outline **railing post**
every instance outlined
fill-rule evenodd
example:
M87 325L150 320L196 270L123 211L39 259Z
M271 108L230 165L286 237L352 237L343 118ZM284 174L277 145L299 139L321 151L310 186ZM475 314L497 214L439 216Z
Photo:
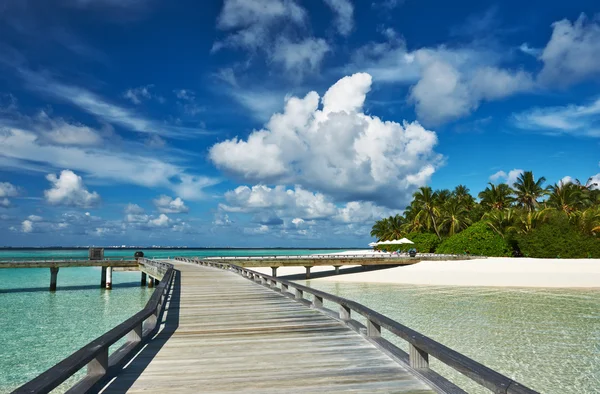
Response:
M142 324L139 324L131 331L127 334L127 340L130 342L134 342L136 343L141 341L142 339L142 335L143 329Z
M260 283L263 285L266 285L267 284L267 280L263 277L261 275L260 279Z
M381 335L381 326L369 319L367 319L367 336L370 337L380 337Z
M296 291L295 298L298 299L303 299L303 291L301 289L297 288L296 287Z
M288 292L289 287L288 286L287 284L281 283L281 292L284 293Z
M319 296L315 295L313 297L313 307L318 308L322 308L323 306L323 298Z
M108 347L104 347L100 352L94 359L87 364L87 376L101 376L105 374L108 368Z
M409 364L412 368L417 369L425 369L429 368L428 353L410 343L409 344Z
M346 321L351 319L351 309L343 305L340 305L339 314L339 318L342 320Z

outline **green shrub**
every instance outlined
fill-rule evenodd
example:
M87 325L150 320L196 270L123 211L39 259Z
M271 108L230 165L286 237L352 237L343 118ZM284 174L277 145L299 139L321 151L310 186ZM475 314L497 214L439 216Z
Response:
M512 254L512 250L503 238L492 230L489 227L483 220L472 225L463 231L448 238L441 243L436 249L436 253L447 254L466 254L486 256L508 256Z
M521 252L525 257L546 258L586 258L591 257L596 258L600 258L600 243L597 238L583 234L574 226L570 224L566 215L555 215L546 222L535 229L526 234L517 234L514 238Z

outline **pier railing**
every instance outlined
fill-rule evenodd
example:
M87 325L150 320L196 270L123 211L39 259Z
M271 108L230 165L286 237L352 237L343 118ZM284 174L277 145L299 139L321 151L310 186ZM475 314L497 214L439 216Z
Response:
M336 259L366 259L364 258L375 259L404 258L409 258L409 253L389 253L383 252L379 254L331 254L292 255L277 255L255 256L209 256L201 258L204 260L213 260L217 261L222 260L237 260L241 261L264 260L295 260ZM483 256L448 254L418 253L415 259L424 258L438 258L440 259L445 258L456 259L468 257L469 258L486 258Z
M494 393L517 394L540 394L517 382L440 343L405 326L359 303L286 280L264 274L229 263L223 263L195 258L175 257L176 260L230 270L306 305L321 311L341 322L363 335L385 353L397 361L440 393L466 393L465 391L429 367L429 356L433 357ZM388 340L382 337L382 329L408 343L409 354ZM324 299L339 306L337 311L323 307ZM365 318L367 325L363 324L352 317L353 312ZM312 295L312 301L305 298L308 294Z
M164 273L163 278L143 309L130 318L88 344L29 382L15 390L14 393L48 393L82 369L87 366L87 372L84 378L67 392L71 393L84 393L104 379L109 374L119 368L124 361L141 348L142 343L152 337L158 327L158 323L166 302L174 275L173 265L148 259L143 259L146 266L154 266L156 270ZM125 337L127 342L114 352L109 355L109 347Z

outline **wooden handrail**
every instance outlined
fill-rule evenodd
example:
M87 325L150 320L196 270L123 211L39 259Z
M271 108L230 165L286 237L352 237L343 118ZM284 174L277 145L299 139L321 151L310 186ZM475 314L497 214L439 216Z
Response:
M48 393L87 365L87 375L68 391L75 393L84 392L106 377L107 371L139 349L142 343L153 335L158 327L158 319L163 311L174 274L173 265L147 259L140 259L140 264L153 266L164 272L163 278L148 301L144 308L133 316L83 347L43 373L14 391L14 393ZM111 355L109 355L109 347L127 335L127 342Z
M359 332L383 351L402 363L410 370L439 392L446 393L464 393L466 392L440 375L429 367L428 356L432 356L484 387L495 393L518 394L540 394L531 389L426 336L403 325L398 322L359 303L290 281L264 274L229 263L220 263L204 259L180 257L175 257L176 260L229 270L262 284L302 303L321 310ZM390 342L380 336L382 328L409 343L409 355ZM339 305L339 313L323 307L323 299ZM367 327L355 320L350 316L353 311L365 318L367 322ZM304 298L306 294L311 294L314 298L312 302ZM289 289L295 289L295 293L291 293Z

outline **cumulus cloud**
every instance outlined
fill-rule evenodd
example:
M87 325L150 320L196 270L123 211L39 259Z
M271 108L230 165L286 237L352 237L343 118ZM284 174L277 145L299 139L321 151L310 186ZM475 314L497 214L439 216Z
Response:
M600 64L597 60L600 56L600 24L597 20L591 21L583 13L574 23L565 18L552 24L553 31L551 38L539 57L544 64L538 79L543 83L565 85L575 83L592 76L600 76Z
M514 114L512 118L514 124L519 128L537 131L549 134L566 134L593 137L600 137L600 98L592 102L582 105L576 105L572 104L565 106L538 108L533 108L523 112Z
M162 195L158 198L153 200L154 205L160 213L185 213L189 212L189 208L187 207L182 199L178 197L174 199L166 195Z
M8 197L15 197L20 193L17 187L8 182L0 182L0 207L7 208L12 204Z
M308 191L297 186L292 189L279 185L271 188L265 185L256 185L251 187L247 186L241 186L225 193L225 203L219 205L219 211L233 213L254 213L254 221L271 227L289 223L295 227L301 227L305 224L317 221L328 221L336 223L364 223L373 221L389 215L391 211L371 202L352 201L341 205L335 204L332 199L322 194Z
M24 233L30 233L33 231L34 225L33 227L33 222L30 220L24 220L21 225L21 231Z
M443 46L417 49L413 51L408 50L404 39L393 29L387 28L380 32L386 37L386 42L372 42L356 50L351 64L345 70L362 69L373 75L374 80L381 82L405 84L411 86L408 98L415 107L419 119L427 125L436 125L456 119L471 113L484 101L497 100L521 92L532 91L535 86L534 77L528 72L500 67L504 58L488 48L475 46L453 47Z
M294 184L332 196L337 201L372 201L389 206L404 207L415 189L425 184L441 163L443 158L433 150L438 141L435 132L427 130L418 123L400 123L384 121L377 117L364 114L362 110L365 98L371 87L371 78L369 74L359 73L342 79L332 86L321 99L316 92L310 92L304 98L288 97L283 113L273 115L265 127L250 134L246 140L235 138L217 144L210 148L209 157L221 169L249 181L276 184Z
M331 8L335 15L335 25L337 30L341 35L346 36L352 31L354 23L353 20L353 14L354 8L352 4L349 0L324 0L327 5Z
M171 222L171 220L168 216L164 214L160 214L157 218L152 219L148 221L148 225L152 227L168 227Z
M36 215L29 215L28 218L29 221L36 222L42 221L44 219L40 216Z
M53 205L62 205L80 207L91 207L97 205L100 201L100 195L96 192L89 192L86 188L81 177L70 170L64 170L57 176L54 174L49 174L45 177L51 184L51 188L43 192L47 202Z
M524 172L522 169L513 169L507 173L504 171L499 171L495 173L489 177L490 181L496 183L505 183L512 187L512 186L516 181L519 176Z

